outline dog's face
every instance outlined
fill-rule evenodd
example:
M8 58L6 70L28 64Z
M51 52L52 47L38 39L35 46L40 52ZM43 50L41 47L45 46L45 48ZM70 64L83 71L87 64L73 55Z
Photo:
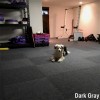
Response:
M65 51L64 50L64 45L60 44L56 44L54 47L55 51L60 53L61 52Z

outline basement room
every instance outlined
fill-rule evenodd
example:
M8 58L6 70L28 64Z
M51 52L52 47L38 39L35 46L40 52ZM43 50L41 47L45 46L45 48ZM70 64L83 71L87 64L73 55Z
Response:
M0 0L0 100L100 100L100 88L99 90L100 84L100 44L100 0Z

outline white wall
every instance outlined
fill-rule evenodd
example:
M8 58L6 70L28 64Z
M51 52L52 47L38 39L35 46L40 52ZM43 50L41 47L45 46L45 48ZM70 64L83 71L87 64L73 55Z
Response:
M33 32L33 33L37 33L38 31L43 32L43 28L42 15L42 1L40 0L29 0L29 3L30 7L29 5L30 13L30 25L32 26Z
M73 9L65 10L67 8L60 6L53 6L53 5L49 7L49 17L50 31L50 37L52 38L53 37L64 38L68 38L72 33L72 21L74 18L75 22L74 20L74 25L78 24L77 23L77 20L76 22L78 15L77 17L78 13L77 15L78 11L77 13L77 8ZM61 26L64 26L65 24L65 28L61 28ZM66 30L67 28L67 32Z
M64 34L64 29L60 27L63 26L64 26L64 22L65 12L65 8L63 7L55 6L57 7L53 6L50 6L49 9L49 17L50 31L50 35L51 39L53 37L60 37L64 36L63 32Z
M65 26L67 30L66 32L65 30L66 38L68 38L72 33L72 26L73 14L73 9L68 9L70 10L66 10L66 17L65 15L66 22L66 26Z
M49 15L50 13L49 17L50 15L50 37L59 37L57 36L65 38L69 36L71 33L72 25L71 27L72 21L70 20L74 19L74 26L78 25L77 24L78 13L78 9L77 8L73 9L73 11L70 10L68 13L70 14L66 15L66 28L68 29L66 33L66 30L64 34L64 30L61 28L60 27L64 25L65 10L66 8L59 6L50 6L50 7L49 11L50 9ZM88 36L90 34L94 34L97 38L97 34L100 34L100 0L97 0L99 1L93 3L87 4L82 6L81 11L80 19L79 28L83 33L84 36ZM87 15L85 14L86 12L87 14Z
M98 1L96 2L82 6L80 20L80 24L79 28L83 30L83 34L84 36L88 36L90 34L94 34L97 38L97 34L100 34L100 1Z
M85 37L91 34L94 34L95 37L97 37L97 34L100 34L100 1L98 1L96 2L84 5L81 7L80 19L79 26L79 31L83 32L83 36L85 36ZM77 26L78 20L78 15L79 11L78 13L79 9L77 8L73 8L75 9L71 9L67 11L66 20L67 18L66 23L67 23L66 27L70 29L71 29L71 24L70 26L71 22L72 17L74 20L74 25L72 26ZM71 34L71 30L68 30L68 35ZM75 29L74 30L75 32Z
M74 27L78 25L79 12L79 7L75 7L77 8L73 8L73 18L74 20L73 25Z

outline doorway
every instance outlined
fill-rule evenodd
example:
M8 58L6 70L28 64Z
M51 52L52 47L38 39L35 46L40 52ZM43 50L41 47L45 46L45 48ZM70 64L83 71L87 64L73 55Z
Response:
M49 35L49 7L42 7L42 11L43 23L43 33L48 33Z

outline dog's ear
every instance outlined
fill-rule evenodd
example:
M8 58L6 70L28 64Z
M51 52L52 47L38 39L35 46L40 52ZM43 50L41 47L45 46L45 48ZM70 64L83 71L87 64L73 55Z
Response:
M54 47L55 50L58 46L58 45L57 43Z
M55 50L57 47L57 45L55 45L54 48Z
M66 56L68 54L67 49L66 45L65 47L64 45L64 51Z
M64 49L64 45L61 45L61 48Z
M65 45L64 47L64 51L67 51L67 47Z
M54 46L54 50L55 49L58 47Z

